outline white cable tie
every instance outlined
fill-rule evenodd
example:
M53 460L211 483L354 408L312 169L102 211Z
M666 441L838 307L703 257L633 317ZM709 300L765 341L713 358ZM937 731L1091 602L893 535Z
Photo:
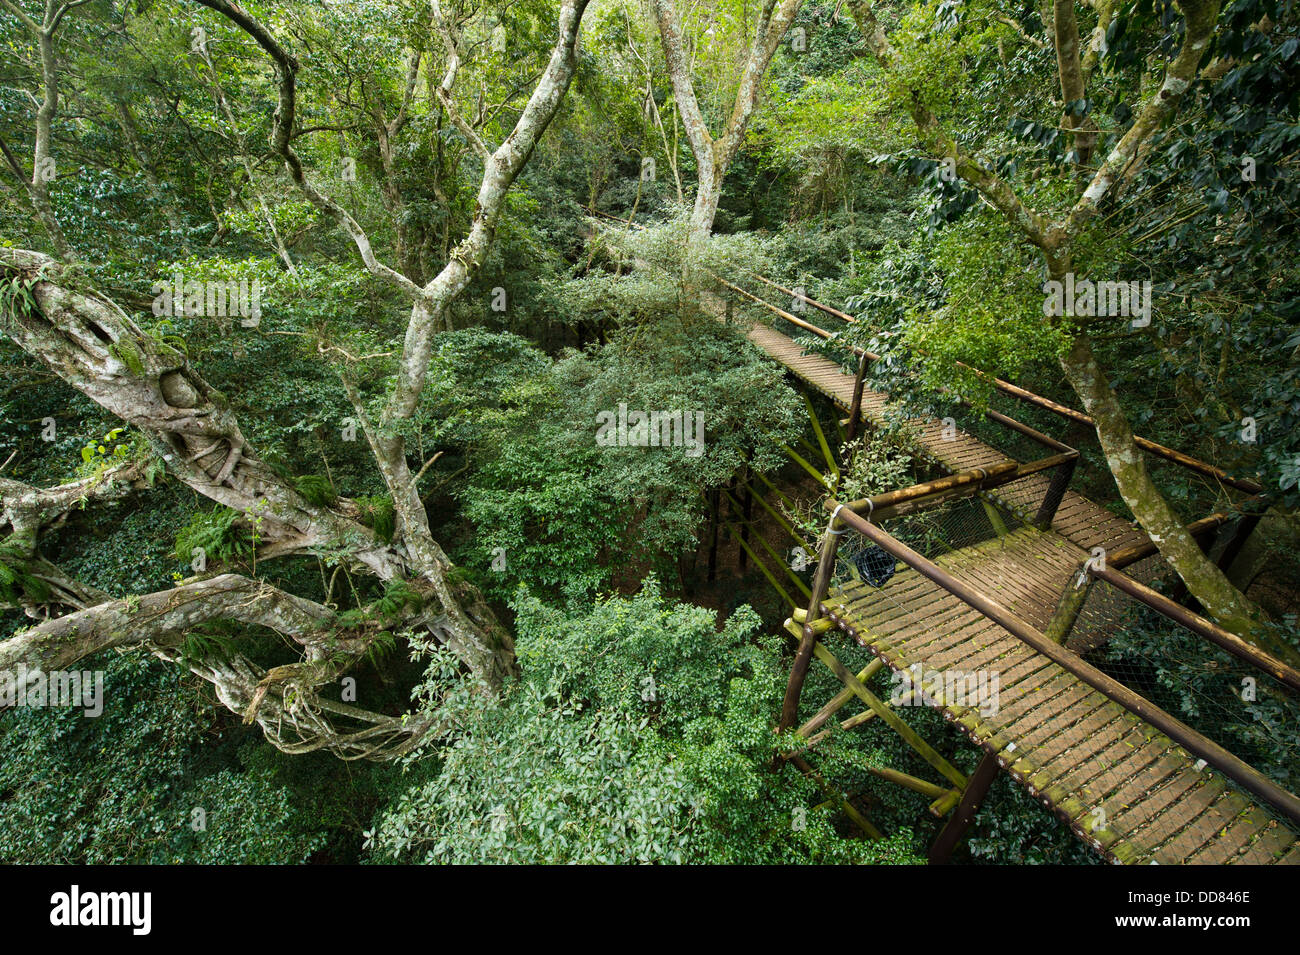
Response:
M828 532L834 535L839 536L847 532L850 528L846 527L840 530L835 530L834 525L839 512L845 505L841 503L837 505L832 515L828 529Z

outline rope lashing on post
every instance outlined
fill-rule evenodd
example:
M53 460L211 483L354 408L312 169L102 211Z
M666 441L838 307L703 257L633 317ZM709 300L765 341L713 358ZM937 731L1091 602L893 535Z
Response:
M828 532L834 535L839 536L845 534L850 528L847 526L839 530L835 530L835 524L838 518L839 511L846 505L839 503L833 511L828 527ZM868 500L869 509L868 510L867 518L869 521L872 507L872 502Z

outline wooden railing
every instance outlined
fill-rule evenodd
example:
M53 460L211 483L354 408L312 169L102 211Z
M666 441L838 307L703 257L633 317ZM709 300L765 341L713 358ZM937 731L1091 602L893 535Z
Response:
M1136 434L1133 441L1142 450L1154 456L1171 462L1182 468L1212 479L1218 483L1252 495L1260 495L1264 490L1259 483L1250 479L1233 477L1220 468ZM1089 415L1000 379L958 361L958 366L976 374L998 391L1023 403L1043 409L1072 422L1094 429L1096 423ZM723 286L762 307L788 322L827 341L834 337L834 333L817 326L714 274ZM809 298L755 273L751 273L755 279L847 324L857 324L856 318L840 310ZM852 352L861 359L859 378L860 382L868 364L879 360L880 356L857 346L852 346ZM993 412L988 415L997 421L1002 417Z
M934 501L943 491L974 486L997 478L973 478L968 474L953 476L948 487L935 488L936 481L872 498L869 505L848 506L830 498L825 504L832 515L823 538L809 603L783 703L780 730L796 726L798 703L818 634L826 629L822 617L845 629L851 626L826 600L842 533L851 529L1003 628L1029 646L1150 725L1295 822L1300 823L1300 800L1234 755L1130 689L918 553L856 511L867 510L870 515L911 502ZM1290 686L1300 686L1300 673L1111 568L1094 572L1180 625L1196 632Z

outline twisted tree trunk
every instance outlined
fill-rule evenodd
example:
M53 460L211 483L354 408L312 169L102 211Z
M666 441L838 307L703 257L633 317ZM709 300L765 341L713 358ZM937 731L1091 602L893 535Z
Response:
M458 655L473 674L494 689L515 669L512 641L476 588L455 578L453 564L432 535L402 434L423 392L435 335L446 326L447 310L480 271L504 209L505 197L559 107L575 72L578 31L587 0L564 0L552 56L510 135L492 152L457 115L449 94L459 65L458 41L445 28L436 0L433 18L448 40L448 70L437 95L484 163L471 229L433 279L423 286L379 261L363 228L339 204L308 182L293 146L296 61L254 17L230 0L199 0L247 32L276 62L279 103L273 118L272 147L302 193L350 234L368 270L396 285L412 302L402 353L380 420L371 424L360 396L348 388L394 505L397 527L392 543L385 543L360 521L359 506L343 497L327 507L313 504L266 464L245 438L227 400L191 368L183 352L141 330L118 306L82 283L79 272L37 252L0 248L0 329L74 388L144 433L168 472L203 496L241 512L258 528L259 555L342 554L356 569L401 585L401 609L363 610L363 622L344 627L334 611L250 578L230 574L188 582L174 590L116 599L70 579L38 553L39 531L62 520L71 500L112 498L140 486L140 469L118 468L92 480L44 490L0 480L0 513L11 530L4 554L25 573L49 583L44 601L24 601L28 614L44 618L58 605L75 609L0 644L0 666L62 667L107 647L138 645L183 665L214 684L223 703L260 723L275 746L293 752L325 747L347 758L390 758L410 748L429 728L427 720L380 716L329 699L316 691L342 673L387 629L426 629ZM185 637L211 620L236 620L282 632L302 647L302 661L262 672L233 648L208 644L195 656Z

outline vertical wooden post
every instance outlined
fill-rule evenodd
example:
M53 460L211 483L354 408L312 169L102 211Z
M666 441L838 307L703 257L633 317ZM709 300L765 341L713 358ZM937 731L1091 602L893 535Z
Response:
M1053 472L1047 491L1033 522L1035 526L1042 530L1049 530L1056 512L1060 505L1068 488L1078 461L1078 456L1056 467Z
M707 568L707 582L711 583L715 580L716 572L718 540L720 492L718 488L713 488L710 493L710 539Z
M816 632L812 625L820 615L821 603L826 594L833 571L839 542L838 517L832 517L822 541L818 566L814 578L808 611L802 629L802 635L792 668L783 702L779 731L783 732L796 726L799 699L816 643Z
M1009 531L1003 518L997 507L982 495L977 495L977 498L982 506L990 523L998 537L1008 537Z
M995 755L986 751L976 769L969 778L961 800L949 821L936 839L928 855L928 860L931 865L947 864L953 850L973 821L977 811L999 771L999 766Z
M1064 645L1070 634L1094 583L1094 578L1085 570L1086 562L1079 569L1068 581L1057 608L1043 632L1047 638L1060 645Z
M864 379L868 364L868 360L865 353L861 358L855 382L850 411L848 428L846 439L850 442L856 438L861 420L861 405L864 388Z

